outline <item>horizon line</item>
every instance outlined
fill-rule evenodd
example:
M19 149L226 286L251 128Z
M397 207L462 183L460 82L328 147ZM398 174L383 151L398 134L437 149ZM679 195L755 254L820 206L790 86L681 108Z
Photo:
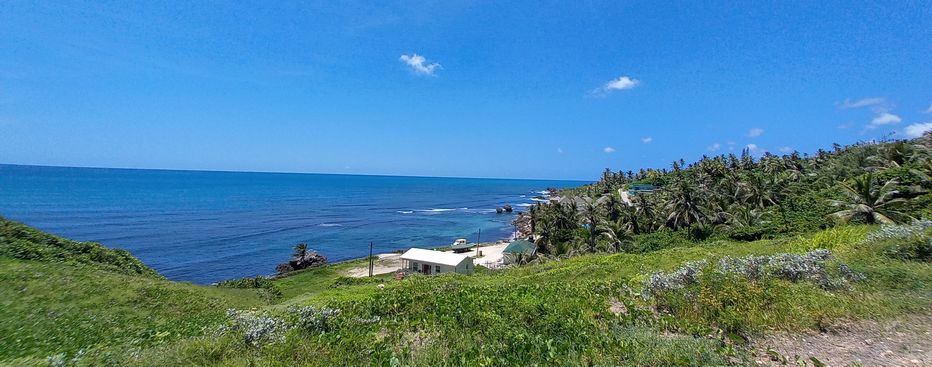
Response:
M17 166L26 167L59 168L96 169L159 171L190 172L221 173L258 173L275 174L298 175L331 175L354 176L389 177L416 178L470 179L503 180L530 181L528 180L547 181L563 181L591 183L596 181L591 180L573 179L535 178L514 178L492 177L445 176L416 175L390 174L352 173L316 172L284 171L273 171L245 170L241 171L221 169L192 169L170 168L155 168L121 167L80 166L34 164L0 163L0 166Z

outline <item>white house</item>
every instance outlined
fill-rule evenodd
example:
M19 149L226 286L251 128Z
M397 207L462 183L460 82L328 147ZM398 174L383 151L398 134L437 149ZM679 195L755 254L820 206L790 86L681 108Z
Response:
M428 275L432 275L452 272L469 275L473 273L474 269L474 265L471 258L460 254L415 248L412 248L404 253L401 257L403 270L418 272Z

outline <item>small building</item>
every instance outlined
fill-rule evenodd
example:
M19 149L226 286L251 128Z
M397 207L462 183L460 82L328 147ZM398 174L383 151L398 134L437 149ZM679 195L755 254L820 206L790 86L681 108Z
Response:
M502 250L504 263L514 263L518 258L522 257L526 258L535 255L537 250L537 246L535 243L525 240L514 240Z
M457 273L469 275L473 273L474 269L473 259L467 256L453 253L414 248L407 250L401 257L402 263L402 270L417 272L427 275L433 275L445 273Z
M637 183L633 183L628 185L628 191L630 195L641 193L651 193L657 190L658 188L657 186L650 184Z

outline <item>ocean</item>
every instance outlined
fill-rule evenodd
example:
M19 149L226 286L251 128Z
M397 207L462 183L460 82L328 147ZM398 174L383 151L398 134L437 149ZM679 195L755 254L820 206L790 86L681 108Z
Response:
M126 249L169 279L204 284L238 277L273 274L276 264L287 261L295 244L305 242L332 262L366 256L371 241L376 253L419 247L436 247L450 244L456 237L475 241L480 231L482 241L508 238L514 230L510 222L547 188L579 186L585 182L573 181L452 178L316 174L268 173L83 168L0 165L0 215L67 238L101 243L109 247ZM510 204L516 209L514 214L497 214L494 208Z

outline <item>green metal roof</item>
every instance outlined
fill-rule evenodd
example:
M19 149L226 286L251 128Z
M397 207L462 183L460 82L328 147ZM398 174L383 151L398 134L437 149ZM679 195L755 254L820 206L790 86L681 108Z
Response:
M526 240L517 240L511 242L503 251L503 253L510 253L514 254L523 253L528 255L532 255L536 252L537 248L536 244Z

